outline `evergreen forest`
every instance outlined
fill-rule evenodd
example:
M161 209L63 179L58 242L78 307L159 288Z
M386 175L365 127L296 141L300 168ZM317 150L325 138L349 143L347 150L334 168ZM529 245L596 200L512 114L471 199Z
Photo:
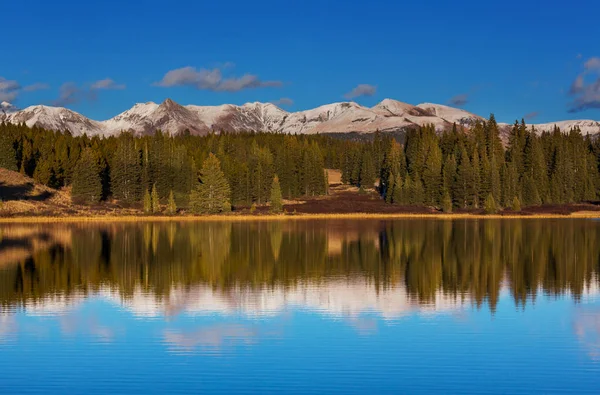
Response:
M276 199L273 212L281 212L281 200L324 195L328 193L327 169L341 169L343 183L365 189L375 189L387 203L403 205L425 205L449 212L455 209L483 209L492 213L501 208L596 201L600 195L600 139L582 135L580 130L537 132L522 121L502 130L491 114L488 121L476 123L467 129L456 125L440 134L431 126L407 130L401 138L378 132L365 139L345 139L321 135L288 135L272 133L225 133L196 136L186 132L173 136L157 131L153 135L137 136L125 132L108 138L81 136L73 136L69 133L11 124L0 124L0 167L19 172L53 188L71 187L73 202L92 205L109 200L132 206L140 205L147 213L158 213L164 204L170 214L182 207L196 213L221 213L252 205L262 205Z

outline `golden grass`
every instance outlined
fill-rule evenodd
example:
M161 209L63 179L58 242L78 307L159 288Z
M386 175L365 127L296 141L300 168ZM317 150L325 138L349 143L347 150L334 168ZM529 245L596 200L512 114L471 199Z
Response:
M341 184L342 182L342 173L340 170L334 169L326 169L329 183L331 185Z
M339 214L308 214L286 215L237 215L233 214L221 215L193 216L189 215L181 216L105 216L73 216L51 217L47 216L33 217L20 217L0 218L0 223L42 223L65 222L190 222L229 221L233 222L272 221L284 221L330 219L350 219L354 220L367 219L379 219L383 220L404 219L470 220L485 219L562 219L585 218L600 218L600 212L583 211L567 215L552 214L514 215L443 214L387 214L365 213Z

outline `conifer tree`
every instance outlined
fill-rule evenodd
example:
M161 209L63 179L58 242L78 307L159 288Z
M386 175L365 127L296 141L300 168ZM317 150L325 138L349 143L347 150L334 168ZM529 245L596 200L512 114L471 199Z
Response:
M484 209L487 215L488 214L494 214L497 212L497 208L495 200L492 193L489 193L484 203Z
M118 138L117 148L110 168L111 188L113 196L117 199L129 202L139 201L142 184L141 183L142 169L140 163L140 156L138 151L135 146L135 142L133 138L130 134L123 134Z
M143 203L143 210L145 214L149 214L152 213L152 200L150 192L146 189L144 192Z
M512 210L516 212L520 212L521 210L521 205L520 201L516 195L513 199L512 204Z
M437 142L433 141L430 143L429 152L424 166L423 175L424 194L427 205L437 205L441 200L443 196L442 191L442 154Z
M464 208L468 207L471 199L474 194L473 189L474 170L472 166L466 150L463 146L460 152L460 162L457 169L457 172L454 191L454 198L458 207Z
M376 170L373 158L372 153L365 149L363 152L361 165L360 169L359 184L362 187L366 189L370 189L374 187L376 175Z
M151 196L151 200L152 214L156 214L160 212L160 199L156 185L155 183L152 188Z
M452 200L448 191L446 190L442 199L442 209L444 213L451 213L452 211L453 203L452 205Z
M74 170L73 176L72 193L72 198L74 202L89 203L96 203L100 201L102 197L102 186L100 176L100 170L98 164L98 160L92 149L88 147L83 150Z
M282 196L279 179L277 175L275 175L272 183L270 197L270 203L271 209L270 207L271 212L276 213L281 213L283 210L283 205Z
M406 164L403 150L401 145L396 140L392 139L385 157L382 168L380 185L382 197L383 195L387 201L392 199L393 190L391 192L391 180L392 174L396 177L404 177L406 170ZM388 196L388 191L390 192Z
M445 196L446 192L451 196L452 192L456 189L454 184L456 176L456 160L454 154L451 154L446 157L443 168L442 173L442 186Z
M14 148L14 142L12 136L4 131L0 134L0 167L13 171L18 171L16 157L16 152Z
M192 191L190 198L190 204L193 212L200 214L213 214L231 211L231 191L228 183L221 168L219 159L211 153L204 162L200 174L200 179Z
M390 173L387 177L386 191L385 194L384 198L387 204L388 203L392 203L394 202L393 197L394 199L394 191L396 187L396 184L395 177L394 173Z
M50 159L39 159L33 175L34 180L39 183L49 186L53 187L57 186L56 181L55 172Z
M405 198L403 192L403 184L402 180L400 176L394 176L394 186L392 194L392 202L396 204L406 204Z
M537 185L534 179L530 174L526 174L523 179L523 191L522 195L523 197L523 201L526 206L535 205L540 205L542 202Z
M169 215L175 215L177 212L177 206L175 200L174 194L172 190L171 190L169 194L169 195L166 212Z

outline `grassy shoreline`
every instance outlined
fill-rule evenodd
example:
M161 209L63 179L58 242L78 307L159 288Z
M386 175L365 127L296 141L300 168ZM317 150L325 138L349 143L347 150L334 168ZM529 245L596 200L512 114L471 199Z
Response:
M586 218L591 219L600 218L600 211L598 212L576 212L568 215L554 214L513 214L503 215L457 214L430 214L386 213L318 214L276 215L223 215L193 216L189 215L181 216L134 216L120 215L112 216L108 215L102 216L63 216L59 217L43 216L0 217L0 223L34 223L75 222L193 222L224 221L239 222L266 221L284 221L330 219L351 219L355 220L366 219L379 219L383 220L404 219L432 219L447 220L470 219L571 219Z

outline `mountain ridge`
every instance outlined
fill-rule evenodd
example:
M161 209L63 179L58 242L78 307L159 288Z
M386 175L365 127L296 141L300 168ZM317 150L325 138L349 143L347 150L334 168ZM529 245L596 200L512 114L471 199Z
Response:
M169 98L159 104L152 102L138 103L129 109L105 121L92 120L68 108L36 105L20 110L8 102L2 102L0 106L0 122L19 123L56 130L68 130L75 135L87 134L109 137L127 130L139 135L150 134L159 129L172 135L188 129L192 134L204 135L210 132L257 132L262 131L295 134L357 133L366 134L377 131L388 132L400 131L409 128L431 124L440 132L456 123L467 127L484 118L464 110L441 104L425 103L414 105L392 99L385 99L372 107L366 107L352 101L331 103L303 111L288 112L271 103L252 102L241 105L225 104L213 106L181 105ZM551 131L556 124L565 132L576 126L580 127L583 134L600 134L600 122L592 120L567 120L533 125L540 131Z

